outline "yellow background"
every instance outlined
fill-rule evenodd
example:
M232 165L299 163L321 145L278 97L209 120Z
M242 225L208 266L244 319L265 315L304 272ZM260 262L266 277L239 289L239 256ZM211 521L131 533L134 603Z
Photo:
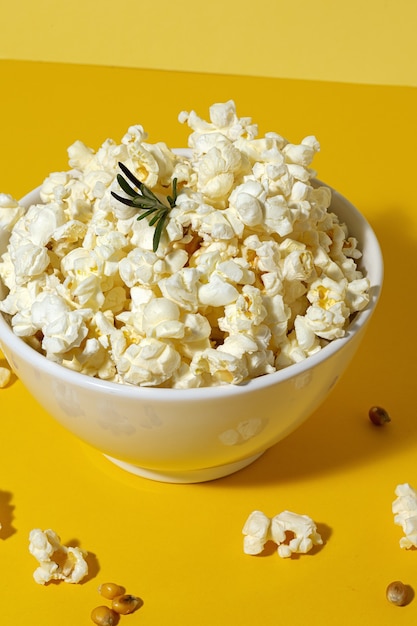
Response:
M246 626L283 624L321 626L395 626L417 622L417 598L404 608L393 607L385 600L385 587L398 578L417 590L417 550L400 550L401 528L394 525L391 510L396 485L407 481L417 488L417 423L414 403L416 339L415 335L417 212L415 193L417 82L417 5L410 1L352 0L348 3L327 0L288 2L265 0L255 3L218 0L147 3L80 0L64 3L48 0L15 0L0 7L0 191L20 197L39 184L49 172L67 168L66 147L79 138L95 149L109 136L119 141L129 124L143 123L153 141L165 140L172 146L185 145L186 128L176 122L178 111L194 109L204 117L211 103L234 98L240 115L253 117L262 133L275 130L294 142L315 133L323 149L314 162L320 177L354 202L375 228L385 257L386 275L382 298L364 341L350 368L326 401L303 426L245 470L227 478L201 485L168 485L130 476L64 431L32 399L17 379L0 392L0 585L1 621L8 625L79 626L90 624L89 612L102 601L96 590L99 584L112 579L143 599L144 605L136 614L121 618L120 626ZM241 529L249 513L257 508L271 516L287 509L313 517L325 542L321 548L298 558L282 560L269 549L260 557L243 555ZM66 544L78 544L89 553L90 574L82 585L36 585L31 576L37 564L28 551L28 534L33 527L53 528ZM393 421L383 429L372 426L366 414L373 403L387 407Z
M293 3L286 0L209 0L161 0L155 2L100 0L74 0L67 2L52 0L16 0L9 2L2 1L0 11L1 32L0 43L0 58L215 73L362 83L417 86L417 4L412 0L350 0L344 3L337 0L299 0Z
M33 401L18 379L0 392L1 414L0 463L0 549L1 555L0 582L1 621L10 625L79 626L90 624L89 612L102 601L96 589L100 583L113 579L144 600L143 608L120 621L120 626L213 626L293 625L336 626L368 625L395 626L417 622L417 599L400 609L385 600L385 587L398 578L417 590L417 550L400 550L401 527L395 526L391 509L396 484L407 482L417 488L417 423L414 397L416 338L413 330L417 300L415 288L417 217L414 183L417 89L405 87L356 85L275 79L12 61L0 62L3 84L0 165L0 189L19 197L38 184L50 171L67 168L66 147L77 138L96 148L109 136L118 141L130 123L143 123L153 141L164 139L172 146L184 145L186 129L175 121L179 111L193 107L204 117L211 102L234 98L240 115L251 115L262 133L272 129L296 141L314 132L323 146L315 164L321 178L350 198L371 222L381 243L387 269L382 297L364 342L351 365L326 402L301 428L263 455L256 463L230 477L200 485L172 485L154 482L127 474L64 431ZM257 508L271 517L285 509L313 517L325 542L321 548L295 559L281 559L269 548L264 556L253 557L243 554L241 529L249 513ZM37 562L28 552L28 532L34 527L55 529L65 544L77 544L89 552L90 575L82 585L53 584L42 588L31 579ZM373 427L366 414L372 404L382 404L391 414L393 422L382 428ZM170 93L169 99L143 97L144 86L153 94Z

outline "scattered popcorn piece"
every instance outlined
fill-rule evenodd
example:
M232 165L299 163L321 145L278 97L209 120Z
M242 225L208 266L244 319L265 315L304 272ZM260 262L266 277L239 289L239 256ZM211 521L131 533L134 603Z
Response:
M54 531L50 529L43 531L39 529L33 529L29 535L29 551L38 561L40 565L35 571L33 575L35 581L39 584L44 584L52 580L62 580L69 583L78 583L88 574L88 565L85 559L86 553L78 547L68 547L61 545L60 538Z
M5 388L9 383L11 379L11 371L10 369L6 367L0 366L0 389Z
M417 547L417 491L412 488L408 483L404 483L397 486L395 490L396 498L392 505L392 511L394 515L394 523L402 527L405 536L400 539L399 543L401 548L410 549L408 548Z
M265 544L269 538L270 520L265 514L260 511L253 511L249 516L244 526L242 531L244 535L244 551L246 554L253 555L258 554L262 552Z
M287 511L285 511L271 518L271 536L273 540L278 546L278 555L284 558L291 556L292 553L306 553L310 551L314 545L322 545L323 541L312 519L306 515L301 515Z
M312 519L306 515L301 515L288 511L284 511L270 519L265 514L260 511L254 511L249 516L244 526L242 531L244 535L244 553L254 555L262 552L267 541L272 539L277 545L277 552L280 557L285 558L290 557L294 553L306 553L310 551L314 545L322 545L323 541Z
M151 144L142 125L130 126L119 143L107 138L96 152L78 140L67 149L70 171L51 173L41 186L40 201L26 209L9 195L0 193L0 242L5 251L0 258L0 281L5 287L0 306L15 334L48 358L81 373L119 383L144 386L184 388L242 383L308 358L336 338L344 336L353 315L369 304L369 282L356 265L362 257L356 240L331 210L331 189L313 182L312 160L321 147L315 136L306 136L298 146L272 131L259 138L257 126L249 117L238 118L234 101L212 104L207 122L193 111L180 113L179 122L189 125L189 155L179 154L161 142ZM164 202L177 180L175 205L168 211L156 251L152 248L155 226L149 219L138 220L138 210L120 201L119 162Z

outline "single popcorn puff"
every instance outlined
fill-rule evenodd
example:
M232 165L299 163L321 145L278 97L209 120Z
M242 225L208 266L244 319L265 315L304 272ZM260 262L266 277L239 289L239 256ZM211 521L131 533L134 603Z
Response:
M278 555L284 558L290 557L292 553L306 553L310 551L314 545L322 545L323 541L320 535L317 531L316 525L310 517L306 515L301 515L288 511L283 512L271 519L271 536L273 540L278 546ZM291 537L287 544L288 534Z
M6 367L0 366L0 389L5 388L9 383L11 379L11 371L10 369Z
M401 548L410 549L408 548L417 547L417 491L412 488L408 483L404 483L397 486L395 490L397 497L392 506L392 511L394 515L394 523L402 527L405 536L400 539L399 543Z
M33 574L34 580L39 584L44 584L53 580L62 580L69 583L78 583L88 574L88 565L85 559L86 552L77 547L68 547L61 545L60 538L54 531L50 529L43 531L40 529L33 529L29 535L29 552L39 561L39 566Z
M289 557L294 553L306 553L310 551L314 545L322 545L323 541L312 519L306 515L301 515L288 511L284 511L271 519L260 511L254 511L249 516L244 526L242 531L244 535L244 553L254 555L262 552L267 541L271 540L277 544L277 552L280 557L285 558Z
M263 551L265 544L269 538L270 519L263 512L255 510L251 513L246 521L242 531L244 538L243 546L245 554L253 555L261 553Z

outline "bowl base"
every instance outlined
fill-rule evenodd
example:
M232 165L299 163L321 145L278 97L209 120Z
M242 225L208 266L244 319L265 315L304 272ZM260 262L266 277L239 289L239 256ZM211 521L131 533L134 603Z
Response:
M170 483L194 483L205 482L228 476L246 467L258 459L264 453L262 452L236 462L208 468L194 470L172 471L161 471L148 469L116 459L108 455L104 455L106 458L119 467L129 472L137 475L141 477L156 481Z

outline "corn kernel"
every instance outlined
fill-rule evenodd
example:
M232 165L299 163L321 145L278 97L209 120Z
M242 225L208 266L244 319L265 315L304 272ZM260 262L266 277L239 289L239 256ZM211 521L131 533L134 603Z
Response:
M116 597L125 594L125 588L117 584L111 582L107 582L100 585L98 590L101 595L107 599L111 600Z
M142 606L143 602L141 598L128 594L124 594L113 599L112 604L112 609L118 613L118 614L125 615L132 613L136 610Z
M404 584L400 581L394 581L387 586L386 592L386 596L389 602L397 606L402 606L407 605L410 599L410 595L408 586Z
M374 406L369 409L369 417L373 424L379 426L389 423L391 419L388 413L384 408L378 406Z
M106 606L102 605L95 608L91 613L91 618L94 623L98 626L114 626L118 623L119 617L112 609Z

